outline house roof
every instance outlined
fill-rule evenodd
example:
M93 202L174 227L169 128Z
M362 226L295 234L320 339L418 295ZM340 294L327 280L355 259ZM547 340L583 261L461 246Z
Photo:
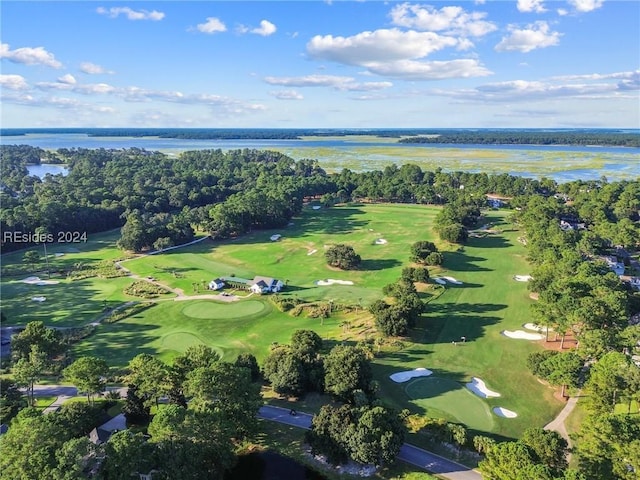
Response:
M241 283L246 284L251 284L252 280L247 279L239 277L220 277L222 281L229 282Z
M98 427L93 429L89 434L89 438L91 442L95 444L99 444L107 442L111 436L111 432Z
M257 276L253 278L252 284L258 284L262 282L267 286L271 286L276 284L277 280L273 278L269 277Z

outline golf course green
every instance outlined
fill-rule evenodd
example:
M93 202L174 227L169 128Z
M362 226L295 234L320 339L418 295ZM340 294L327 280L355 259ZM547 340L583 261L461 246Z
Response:
M179 297L163 297L149 308L114 323L98 325L93 334L73 346L72 356L94 355L105 359L111 367L124 367L137 353L153 354L168 362L192 345L204 344L216 349L224 360L233 360L241 352L253 353L261 363L275 343L287 343L296 329L314 329L330 346L338 342L373 341L376 335L367 305L383 297L382 287L396 281L409 263L410 244L420 240L437 241L431 227L440 207L398 204L351 204L329 208L307 208L286 227L278 230L258 231L226 241L205 241L159 254L134 256L121 264L139 278L151 277L175 291ZM517 330L530 320L531 299L525 283L513 280L514 275L530 274L525 247L516 240L520 234L509 221L509 211L487 210L482 224L491 224L495 233L479 238L471 238L463 248L439 244L445 258L442 267L430 267L431 276L452 277L462 283L421 287L421 296L427 303L426 310L409 336L390 343L375 356L372 367L382 401L391 406L410 409L411 413L448 418L480 432L490 432L513 438L532 425L545 425L563 406L553 397L553 389L539 383L526 368L526 355L541 348L541 342L506 338L501 331ZM20 281L33 274L47 279L42 264L31 270L20 261L24 252L3 256L3 267L15 265L21 275L2 277L2 307L9 325L22 325L37 318L52 326L80 326L100 319L110 308L135 299L122 291L135 280L130 277L73 279L51 275L58 284L39 286ZM256 275L277 278L287 285L278 297L355 307L349 314L334 310L330 318L320 319L278 311L268 295L250 295L225 287L230 294L242 293L235 301L221 302L205 287L213 278L231 276L252 279ZM86 262L113 261L124 256L116 247L117 231L95 236L72 253L49 258L54 267ZM327 267L324 250L337 243L350 244L363 259L358 270L343 271ZM406 385L393 382L389 375L421 366L434 372L433 378L417 379ZM476 397L463 386L474 376L484 380L502 396L487 399ZM503 418L490 413L497 405L518 413L516 418ZM43 303L30 300L34 295L47 296ZM275 233L282 235L278 241L269 240Z

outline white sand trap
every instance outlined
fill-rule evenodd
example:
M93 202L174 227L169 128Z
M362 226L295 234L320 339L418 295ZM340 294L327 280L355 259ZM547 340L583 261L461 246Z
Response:
M326 286L335 284L346 285L351 285L355 284L351 281L349 281L330 279L326 279L328 280L320 280L316 282L316 285L321 286Z
M441 278L453 284L457 284L459 285L464 283L460 281L459 281L453 277L449 276L443 276Z
M31 297L32 302L33 301L40 302L44 302L46 299L46 297L42 296Z
M486 386L485 382L477 377L473 377L471 382L467 383L466 387L474 393L482 398L496 397L500 397L501 395L500 393L490 390Z
M546 336L538 333L534 333L526 332L522 330L512 331L506 330L500 333L505 336L515 339L536 340L540 340L545 338Z
M312 206L313 211L314 210L318 210L321 209L321 206Z
M517 413L502 407L493 407L493 412L497 415L504 418L515 418L517 417Z
M378 239L376 239L374 243L377 245L387 244L388 243L386 239L380 238Z
M281 238L281 234L275 234L270 237L271 242L272 241L277 241Z
M425 377L430 375L434 372L425 368L415 368L417 369L406 371L398 372L390 375L390 379L397 383L402 383L416 377Z
M442 285L446 285L447 282L444 279L440 278L433 278L433 280L437 283Z
M43 280L38 277L34 276L31 276L21 280L24 283L32 285L36 285L40 286L57 284L60 282L56 281L48 280Z
M307 256L315 254L317 251L317 249L314 249L310 251L306 254L309 255Z
M543 332L552 331L554 330L550 327L543 327L533 323L527 323L522 326L526 329L538 332Z
M516 275L513 277L515 281L521 282L527 282L534 278L529 275Z
M54 256L57 257L61 257L65 255L65 253L55 253Z

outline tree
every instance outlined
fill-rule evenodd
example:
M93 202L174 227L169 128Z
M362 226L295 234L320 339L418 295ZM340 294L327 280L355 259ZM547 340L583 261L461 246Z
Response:
M520 442L530 448L533 454L536 463L541 463L548 467L554 475L560 475L567 466L567 462L566 458L568 451L568 442L555 431L548 431L538 427L533 427L525 430L520 440Z
M541 368L549 372L545 378L553 385L562 385L562 393L563 398L565 395L565 390L567 386L572 387L577 387L583 365L582 359L576 354L572 352L564 352L551 356L543 362Z
M374 389L372 382L372 374L370 365L363 351L355 347L341 345L337 345L330 352L325 359L325 390L345 400L352 400L354 391L361 390L367 393L372 393Z
M78 438L73 438L65 442L55 454L57 464L51 475L51 480L75 480L89 477L86 472L98 466L99 462L96 458L96 450L95 446L88 437L82 437Z
M190 407L197 410L215 412L230 429L230 436L234 438L243 438L254 432L257 426L256 416L261 405L260 386L251 382L251 374L248 369L225 362L218 362L210 367L201 367L189 373L185 386L185 392L192 397Z
M610 352L606 354L591 367L589 378L585 385L585 388L589 394L589 407L594 413L599 414L613 412L615 406L621 399L625 397L628 386L627 380L629 377L628 371L636 367L632 364L627 356L618 352Z
M109 439L105 446L105 458L103 466L103 473L105 477L110 480L129 480L139 472L143 473L147 473L156 465L153 456L154 449L152 444L147 442L142 432L134 433L130 430L124 430L119 432L115 432Z
M0 424L6 424L23 408L28 404L23 397L22 393L19 389L17 384L13 379L7 378L0 378Z
M280 347L271 351L265 360L263 366L264 377L270 382L275 392L282 395L287 395L300 396L305 393L308 382L303 362L287 347Z
M33 268L34 265L40 262L40 255L37 251L33 250L28 250L23 256L23 263L30 265Z
M360 408L357 412L357 423L346 426L344 434L350 457L357 462L378 465L393 463L404 441L406 430L402 419L398 412L381 406L370 407L366 406Z
M126 377L126 383L135 385L139 396L143 399L145 406L158 405L159 398L169 391L168 373L168 368L163 362L148 354L139 354L130 361L128 365L129 374Z
M345 270L349 270L357 268L361 261L361 258L350 245L338 244L331 247L325 252L325 257L329 265L335 267Z
M552 480L551 476L544 465L543 470L534 471L536 466L527 446L520 442L504 442L493 446L487 451L485 459L479 463L479 467L483 477L489 480Z
M28 358L22 358L15 363L13 367L13 373L17 384L26 387L29 405L34 405L35 401L34 396L34 386L44 372L47 365L46 356L37 345L33 345Z
M257 382L260 378L260 369L257 360L255 356L249 353L242 353L238 355L238 356L234 364L239 367L247 368L250 372L252 382Z
M447 241L451 243L464 243L468 238L468 232L466 228L461 224L453 224L449 225L446 225L439 228L438 233L441 239Z
M145 403L145 399L140 397L138 394L138 387L133 384L129 384L127 390L127 394L125 403L122 409L128 423L135 424L144 424L150 419L150 407Z
M107 364L104 360L94 357L81 357L63 370L63 375L65 379L77 387L78 391L86 393L88 401L91 403L91 395L100 393L104 390L106 382L106 376L109 372L109 368Z
M34 345L38 347L46 356L50 360L64 351L64 347L59 332L54 329L46 327L42 321L28 322L24 330L11 338L11 346L12 356L14 360L28 357Z
M429 255L433 253L438 252L438 250L434 243L429 241L419 241L412 244L410 252L410 261L418 263L427 264L426 260Z

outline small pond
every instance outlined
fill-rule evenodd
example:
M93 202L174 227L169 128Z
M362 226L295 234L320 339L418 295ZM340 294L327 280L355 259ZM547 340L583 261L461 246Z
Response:
M267 452L253 453L240 456L236 467L225 475L224 480L327 480L323 476L301 464L289 458L274 452L266 451Z

